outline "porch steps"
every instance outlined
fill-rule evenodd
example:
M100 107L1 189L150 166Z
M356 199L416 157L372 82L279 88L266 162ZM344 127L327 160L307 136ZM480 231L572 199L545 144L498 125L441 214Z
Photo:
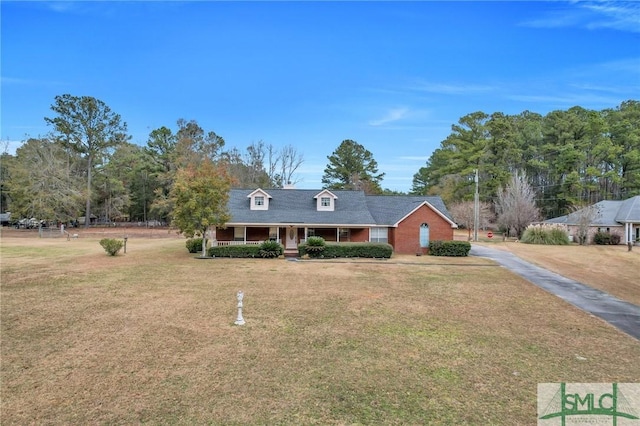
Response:
M297 249L285 249L284 252L284 257L287 258L295 258L299 257L299 254Z

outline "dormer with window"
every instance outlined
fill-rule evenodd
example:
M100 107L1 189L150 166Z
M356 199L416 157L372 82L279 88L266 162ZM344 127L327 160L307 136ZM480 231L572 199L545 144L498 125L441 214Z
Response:
M314 197L317 202L317 211L335 211L335 205L337 198L333 193L328 190L324 190L319 193Z
M250 210L268 210L269 206L269 201L272 197L267 193L261 189L257 189L248 195L247 197L250 198Z

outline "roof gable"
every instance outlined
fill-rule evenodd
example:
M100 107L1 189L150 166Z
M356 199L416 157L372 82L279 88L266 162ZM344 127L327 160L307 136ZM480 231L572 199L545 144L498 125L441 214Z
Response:
M391 195L381 196L367 196L367 203L372 214L378 225L384 225L396 227L401 222L420 208L425 205L450 224L454 228L458 227L439 196L413 196Z
M640 194L639 196L635 196L624 201L622 203L615 217L615 221L623 223L640 223Z

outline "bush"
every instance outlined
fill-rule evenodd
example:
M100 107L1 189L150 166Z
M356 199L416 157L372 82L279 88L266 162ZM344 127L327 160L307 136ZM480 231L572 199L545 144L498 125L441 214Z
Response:
M468 256L469 252L471 248L471 244L467 241L431 241L429 244L429 254L433 256L439 256L462 257Z
M264 242L259 246L260 248L259 253L261 257L266 258L277 258L284 253L284 249L282 245L275 241L268 240Z
M621 240L621 236L618 234L601 231L594 234L593 240L594 244L603 245L615 245L619 244Z
M227 246L219 246L211 247L207 249L207 255L210 257L219 257L242 258L256 258L261 257L260 253L261 245L229 245Z
M313 236L307 239L305 246L305 252L310 257L314 258L322 256L322 252L325 250L326 244L325 240L321 237Z
M121 240L105 238L99 241L100 244L109 255L114 256L118 253L125 243Z
M342 243L325 243L324 247L322 251L315 251L316 255L312 256L306 243L298 245L299 256L303 256L308 253L309 257L318 258L390 258L393 253L393 249L390 244L382 243L367 243L369 242L355 243L346 242Z
M524 243L531 244L558 245L567 245L570 243L568 233L564 225L554 224L540 224L536 225L529 225L525 230L520 241Z
M201 252L202 250L202 238L191 238L186 241L186 248L188 249L189 253L194 253Z

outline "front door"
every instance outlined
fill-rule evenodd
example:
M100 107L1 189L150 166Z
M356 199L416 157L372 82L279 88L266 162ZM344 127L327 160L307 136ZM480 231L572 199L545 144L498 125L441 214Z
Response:
M288 227L286 232L285 247L287 249L297 249L297 228L291 226L289 227Z

